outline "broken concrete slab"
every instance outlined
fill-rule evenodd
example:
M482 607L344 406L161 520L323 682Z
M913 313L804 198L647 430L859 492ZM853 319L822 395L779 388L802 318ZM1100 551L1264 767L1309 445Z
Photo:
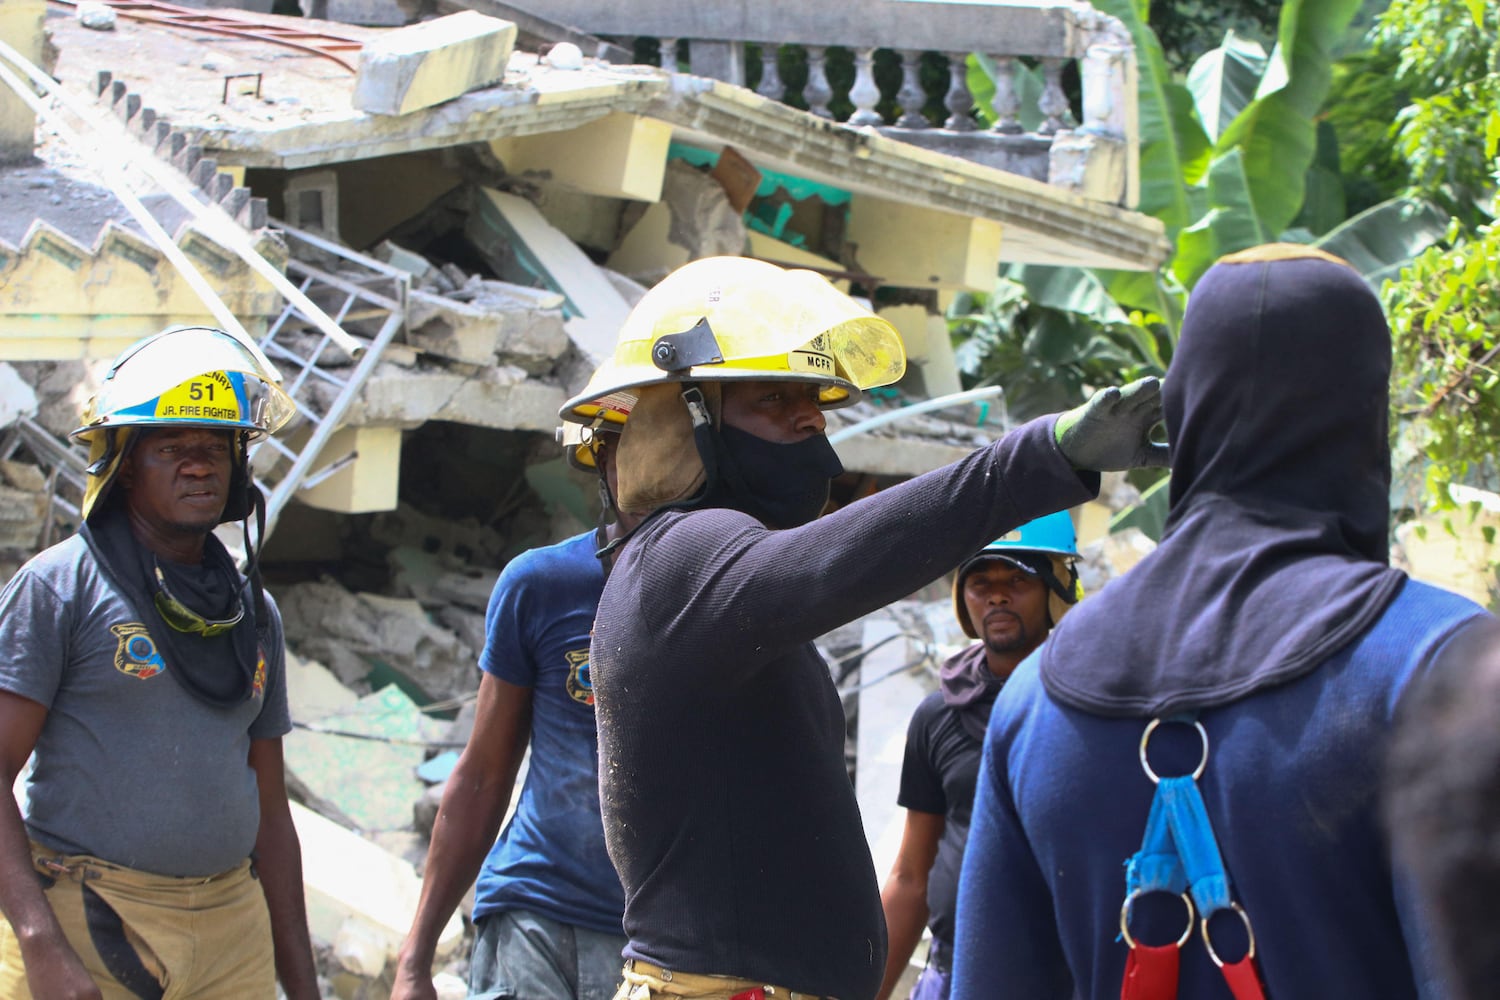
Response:
M467 302L414 289L409 293L406 342L422 352L470 364L494 365L508 331L516 330L509 352L514 359L518 352L527 364L524 369L533 374L543 374L551 369L557 350L556 343L559 339L564 350L568 344L560 313L554 313L551 322L556 334L551 343L543 340L540 349L527 344L525 334L530 325L524 315L513 319L504 298L499 295L482 301L476 291ZM517 304L516 311L525 311ZM542 353L550 347L552 353Z
M428 420L442 420L507 430L528 430L551 434L557 425L557 412L567 397L562 387L529 380L523 370L512 366L496 366L469 373L454 371L413 371L383 364L368 380L346 418L349 424L388 423L414 427Z
M416 279L421 279L433 270L433 264L420 254L406 249L387 239L378 245L371 252L375 258L406 272Z
M346 713L323 718L316 728L297 728L283 738L287 770L307 789L332 805L360 831L370 833L411 827L413 805L425 789L415 772L424 761L429 728L435 733L438 727L429 723L413 701L395 685L390 685L357 701Z
M372 661L386 664L407 679L430 700L441 700L466 695L474 690L473 666L476 654L451 632L433 623L418 601L366 593L354 594L329 579L286 587L280 600L287 637L303 654L323 659L327 648L341 646Z
M286 656L287 683L290 709L293 718L300 722L323 724L329 717L340 716L352 711L360 696L344 685L333 671L317 661L303 658L289 649Z
M448 101L469 92L493 86L502 80L518 33L515 24L471 11L464 11L395 30L365 44L361 50L352 101L355 108L378 115L401 115Z
M732 206L720 182L683 161L673 161L667 166L660 202L647 207L606 262L607 266L649 286L686 262L712 256L744 254L747 243L747 231L741 213Z
M37 465L11 460L0 461L0 481L13 488L26 491L39 492L46 488L47 480L46 474Z
M531 202L518 196L483 187L465 226L465 235L500 277L520 281L527 277L565 295L566 328L576 345L597 365L612 354L618 331L629 311L628 304L605 275L563 232L546 220ZM506 273L520 268L520 274Z
M7 427L22 417L36 416L38 405L36 392L13 366L7 363L0 363L0 428Z
M446 605L435 610L434 615L440 623L454 632L472 649L483 650L486 636L486 624L484 611L475 611L455 605ZM492 573L491 580L497 575Z
M316 943L333 946L346 926L354 933L368 936L385 949L387 963L393 958L414 917L421 884L411 864L294 802L291 810L300 841L309 926ZM463 939L461 918L455 912L438 937L437 954L440 958L453 954Z
M0 549L31 551L40 548L39 542L46 526L49 506L48 499L44 493L0 485Z
M390 589L396 594L411 597L436 610L455 604L481 611L485 610L499 570L463 564L449 556L439 555L414 546L401 545L387 552L387 561L392 570Z

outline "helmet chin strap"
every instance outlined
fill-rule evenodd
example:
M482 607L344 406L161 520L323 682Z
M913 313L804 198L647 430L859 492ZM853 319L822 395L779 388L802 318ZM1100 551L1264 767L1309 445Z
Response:
M682 396L693 425L694 441L705 471L705 485L698 498L708 495L718 483L720 474L719 456L715 430L711 413L701 388L697 383L687 383L683 389Z

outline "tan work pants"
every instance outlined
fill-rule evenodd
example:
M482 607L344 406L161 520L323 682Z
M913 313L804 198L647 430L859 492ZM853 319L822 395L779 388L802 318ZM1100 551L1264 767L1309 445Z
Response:
M824 1000L814 995L792 991L758 981L727 976L694 974L667 970L636 959L629 959L622 970L623 980L613 1000L676 1000L681 997L696 1000L735 1000L736 997L760 991L765 1000Z
M209 878L175 878L140 872L86 856L64 856L32 842L33 863L46 886L45 894L70 944L102 991L104 1000L272 1000L276 996L274 959L269 916L262 889L246 863ZM0 1000L31 1000L17 940L8 923L0 919Z

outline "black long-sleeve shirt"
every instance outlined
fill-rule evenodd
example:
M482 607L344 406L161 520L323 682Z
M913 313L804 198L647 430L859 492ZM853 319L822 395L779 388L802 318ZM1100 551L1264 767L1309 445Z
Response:
M969 457L791 530L770 530L744 513L723 509L663 513L645 522L619 554L600 603L590 656L599 730L601 795L608 849L625 889L626 954L676 971L737 976L841 1000L867 1000L879 989L887 941L875 872L844 762L844 718L828 668L813 646L814 638L911 593L950 570L988 541L1026 521L1088 499L1097 492L1097 475L1076 473L1057 449L1049 418L1032 422Z

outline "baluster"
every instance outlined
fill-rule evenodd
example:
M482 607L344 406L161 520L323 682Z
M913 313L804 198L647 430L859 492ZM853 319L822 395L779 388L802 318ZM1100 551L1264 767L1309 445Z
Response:
M1064 126L1063 116L1069 112L1069 104L1060 82L1062 60L1057 58L1044 58L1042 62L1044 74L1044 88L1038 102L1038 108L1046 117L1039 134L1052 135Z
M920 84L920 64L921 52L917 50L901 50L903 77L902 84L897 94L897 100L904 113L895 122L897 127L912 129L923 129L929 127L929 123L922 113L922 109L926 101L926 95Z
M762 66L761 80L755 91L760 95L774 101L782 101L786 87L779 75L778 61L779 45L772 43L763 43L760 48L760 55Z
M874 48L864 48L855 51L856 76L849 92L849 98L855 109L846 122L853 126L879 126L884 124L883 118L875 109L881 96L873 71Z
M944 106L950 111L950 115L944 122L944 128L953 131L962 132L975 131L978 126L972 114L974 101L967 83L967 53L949 53L950 85L944 99Z
M997 71L995 79L995 94L991 105L996 114L996 120L993 130L1003 134L1019 134L1024 131L1019 119L1020 100L1016 89L1014 77L1015 59L1011 57L999 57L995 61Z
M827 106L833 95L831 87L827 79L825 66L826 46L806 46L807 56L808 76L803 95L809 107L809 111L819 117L832 120L833 116Z
M678 38L661 38L659 42L659 67L674 74L678 71L678 61L677 56Z

